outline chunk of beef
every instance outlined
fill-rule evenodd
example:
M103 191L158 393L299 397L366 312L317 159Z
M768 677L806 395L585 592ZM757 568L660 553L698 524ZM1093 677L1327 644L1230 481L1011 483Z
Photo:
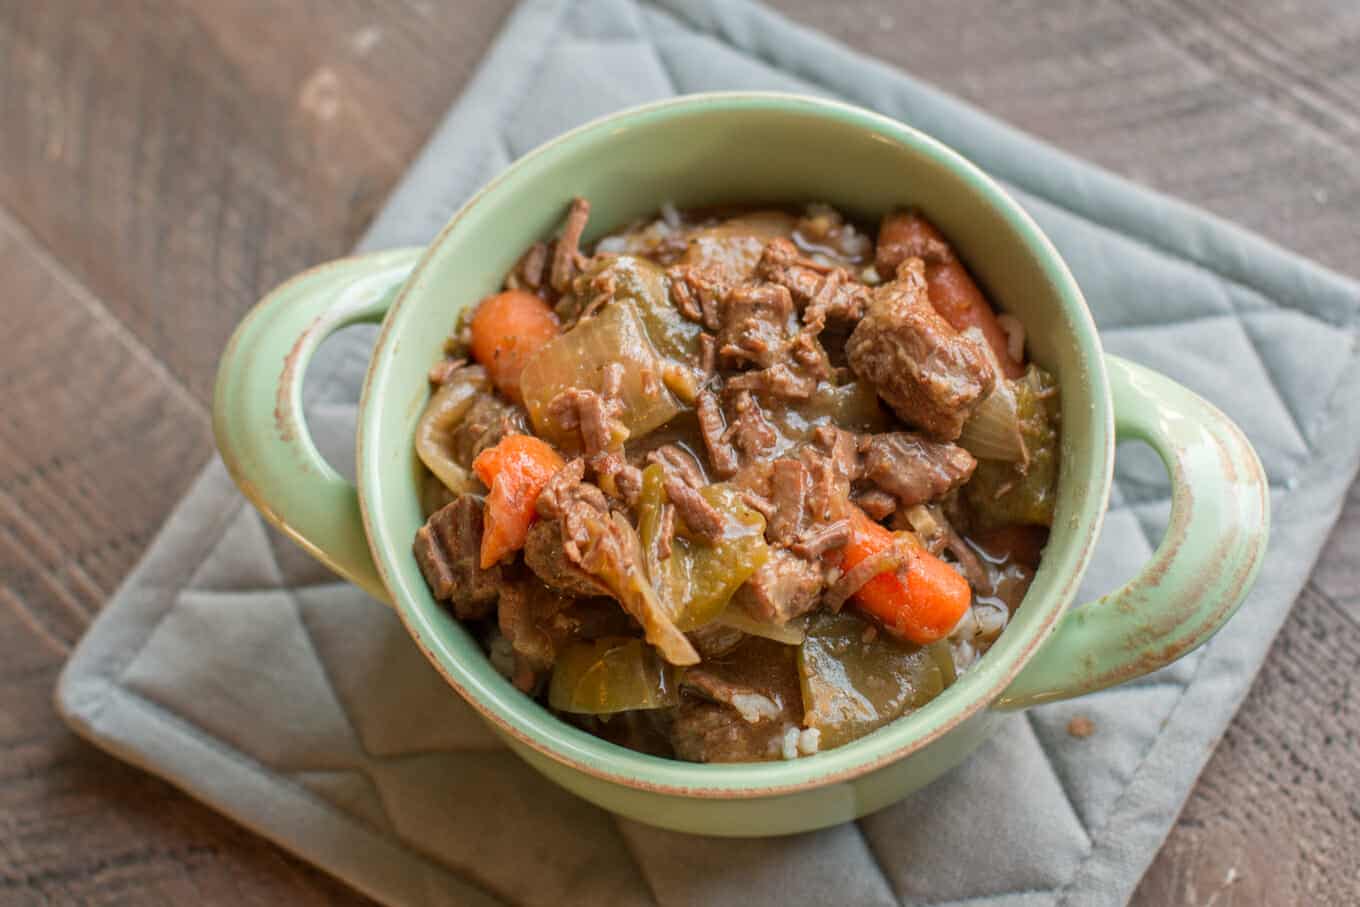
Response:
M721 407L713 393L705 389L698 397L696 403L696 412L700 430L712 470L719 478L728 478L736 472L739 466L737 453L731 442Z
M890 516L897 510L898 504L897 500L893 495L875 488L862 491L853 497L852 501L874 521L882 521Z
M817 446L831 461L831 466L835 472L849 482L858 481L863 475L863 464L860 454L860 437L855 433L833 425L821 425L814 430L813 441Z
M751 213L695 232L691 235L681 263L704 268L712 272L729 285L734 285L753 277L766 242L773 237L790 235L796 219L783 212L769 211Z
M593 577L571 561L564 550L561 523L556 520L537 520L529 529L523 554L525 563L545 585L567 595L576 596L595 596L608 594L606 589Z
M745 634L740 630L711 621L686 634L704 660L712 660L727 654L744 640Z
M507 276L505 284L508 289L526 288L535 291L543 286L545 273L548 262L548 247L543 241L532 243L525 251Z
M664 484L667 497L678 515L690 532L709 545L715 544L722 539L725 528L724 520L721 514L693 487L676 474L671 473L666 476Z
M820 526L799 538L790 548L793 553L805 559L814 560L828 552L842 548L848 543L851 537L851 526L848 518L842 518Z
M827 523L843 518L848 510L853 475L848 473L843 462L833 455L829 455L812 447L805 447L798 452L807 469L809 477L806 510L808 523Z
M972 339L957 333L929 303L921 259L910 259L899 268L897 279L876 289L868 312L850 335L845 347L851 367L859 377L869 382L902 420L919 427L938 440L955 440L978 402L991 392L995 379L985 354Z
M439 387L458 379L473 376L485 386L485 370L480 366L468 366L466 359L460 357L443 359L432 366L428 373L428 380L434 387Z
M780 361L768 368L744 372L729 378L725 385L726 389L748 391L767 399L778 400L807 400L816 389L818 380L815 375Z
M769 517L766 536L774 544L787 545L796 539L802 531L806 496L807 472L806 466L800 461L792 458L781 458L773 462L771 477L771 502L774 510Z
M470 468L475 457L487 448L494 446L508 434L526 434L530 432L527 413L522 407L508 402L492 392L479 393L461 421L451 434L450 447L454 460L465 468Z
M414 554L435 599L451 603L458 619L469 620L485 617L496 600L501 582L501 571L498 565L485 570L480 567L480 550L483 527L483 500L475 495L464 494L433 514L415 535Z
M717 339L719 355L731 367L752 363L759 368L768 368L783 358L793 333L791 323L794 307L789 291L781 286L767 283L742 285L731 290L722 299Z
M599 453L590 457L588 463L594 475L596 484L608 497L621 502L628 507L634 507L641 494L642 477L640 470L628 462L621 449Z
M731 707L748 724L756 724L779 717L783 707L768 695L747 685L731 681L710 670L701 667L688 670L682 681L685 687L710 700Z
M529 693L535 685L538 673L551 668L556 656L556 647L547 627L554 616L566 606L569 600L548 589L541 583L530 580L519 580L507 584L502 588L498 610L498 623L502 634L509 642L515 655L515 672L512 679L517 687Z
M578 432L581 439L581 448L589 457L611 448L613 426L611 416L602 395L591 389L567 388L552 398L545 408L545 415L561 433Z
M828 320L854 321L861 317L869 301L869 291L865 286L849 278L842 269L821 264L802 255L790 240L774 239L766 246L757 270L759 277L788 289L794 300L803 310L803 323L817 333Z
M739 389L732 395L731 408L731 419L723 440L730 440L749 460L763 457L778 441L778 436L753 396L749 391Z
M794 648L756 637L749 637L725 656L704 663L702 667L686 672L684 699L676 709L670 731L672 745L678 758L699 762L762 761L781 757L781 741L788 729L800 727L804 713Z
M718 330L720 323L720 300L727 291L729 285L715 269L686 264L679 264L667 269L671 301L684 317L703 326L710 331Z
M738 763L768 761L778 756L784 726L772 720L756 725L749 724L733 709L725 705L696 698L687 698L675 709L670 731L670 742L676 757L686 761L704 763Z
M707 332L703 332L698 336L697 353L697 367L701 384L708 382L716 374L717 366L717 340L715 336Z
M628 434L620 419L623 409L621 390L624 374L623 365L611 362L603 369L600 391L575 387L567 388L552 398L545 409L545 413L563 435L576 431L581 438L581 448L586 455L592 457L621 447Z
M825 583L825 576L820 565L800 557L784 548L773 548L768 559L734 595L732 605L743 609L753 618L765 622L782 624L811 610L817 603Z
M566 293L571 287L571 283L580 271L582 258L579 247L580 239L589 217L590 205L586 199L578 197L571 201L562 234L555 246L551 262L550 283L558 293Z
M572 642L634 632L632 622L615 602L602 598L576 599L560 595L535 579L526 577L509 582L502 588L498 610L498 623L501 633L510 644L515 656L515 671L512 679L522 690L532 690L541 674L551 668L562 648Z
M646 463L661 465L664 470L675 474L692 487L700 488L708 484L700 464L692 454L677 444L666 444L649 452L646 456Z
M536 506L541 516L559 521L563 540L562 547L570 561L597 580L643 628L647 640L671 663L681 665L695 664L699 658L691 643L677 627L657 596L647 574L642 546L636 531L626 518L609 510L607 499L599 487L584 481L584 461L577 457L556 473L541 492Z
M936 500L967 481L976 467L976 460L969 452L955 444L936 442L915 433L895 432L873 435L861 440L865 478L881 490L894 496L903 508Z

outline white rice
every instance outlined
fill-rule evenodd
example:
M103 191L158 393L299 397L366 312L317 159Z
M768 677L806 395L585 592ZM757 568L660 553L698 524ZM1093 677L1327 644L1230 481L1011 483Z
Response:
M682 226L682 222L681 215L672 202L666 201L661 205L660 210L661 215L667 226L673 230L678 229Z
M782 740L782 747L781 754L783 759L788 760L796 759L799 754L799 745L801 734L800 729L791 725L786 730Z
M762 720L772 719L778 716L781 710L773 700L759 693L737 693L732 696L731 705L748 724L755 724Z
M993 607L976 607L972 609L977 626L976 636L986 639L995 639L1005 628L1008 622L1009 615L1007 611L1001 608Z
M798 746L799 753L803 755L813 755L819 751L820 741L820 730L815 728L809 728L801 731L799 735Z
M1007 337L1007 351L1010 358L1016 362L1023 362L1025 341L1025 329L1023 323L1016 317L1007 313L997 315L997 322Z

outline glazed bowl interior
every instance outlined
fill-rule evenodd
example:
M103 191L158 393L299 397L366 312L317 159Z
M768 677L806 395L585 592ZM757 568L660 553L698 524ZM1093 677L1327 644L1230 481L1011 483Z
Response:
M1023 664L1069 601L1088 559L1109 491L1113 446L1109 397L1098 339L1081 295L1061 259L1026 214L984 175L944 146L894 121L845 105L792 96L743 94L692 96L641 108L583 126L523 158L471 201L431 246L385 322L361 405L357 472L370 545L399 613L419 645L449 682L500 729L560 762L626 784L723 796L750 796L853 775L915 750L992 700ZM703 766L653 757L618 747L560 721L497 674L473 638L431 596L411 554L411 540L421 523L413 429L429 392L426 376L460 310L496 289L525 246L556 231L572 196L588 197L593 208L586 242L673 202L677 207L823 201L869 223L897 206L917 206L943 231L996 303L1025 322L1032 358L1057 375L1062 391L1062 464L1055 527L1036 579L1011 624L984 658L928 706L844 747L789 762Z

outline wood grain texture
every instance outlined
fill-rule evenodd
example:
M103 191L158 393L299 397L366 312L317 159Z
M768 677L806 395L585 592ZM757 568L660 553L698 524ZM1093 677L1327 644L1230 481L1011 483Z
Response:
M367 903L363 898L156 780L80 743L59 724L48 700L64 653L137 557L210 450L205 408L217 354L240 313L278 279L349 248L476 64L513 2L208 0L0 0L0 284L7 327L25 340L0 359L0 776L0 903L275 904ZM889 61L1077 154L1238 221L1286 246L1360 277L1360 6L1349 0L995 0L991 2L864 0L852 8L810 0L773 0L786 14ZM1360 654L1360 493L1354 489L1340 525L1243 708L1138 893L1136 905L1355 904L1360 813L1360 717L1350 699Z
M206 402L217 356L235 323L262 291L307 266L341 254L352 245L480 56L509 6L509 1L447 7L432 3L220 2L213 0L47 0L0 4L0 202L25 224L193 394Z
M90 618L135 562L212 448L206 411L140 343L6 215L0 212L0 271L3 275L5 330L23 342L7 344L0 366L0 598L0 903L142 903L323 904L350 897L343 886L196 803L164 783L80 742L57 719L50 702L59 669Z

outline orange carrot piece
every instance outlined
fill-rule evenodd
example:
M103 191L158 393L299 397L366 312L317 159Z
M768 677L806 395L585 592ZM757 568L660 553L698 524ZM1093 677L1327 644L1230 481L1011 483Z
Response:
M472 469L489 489L485 503L483 533L480 552L481 568L486 569L524 547L530 525L536 517L535 505L539 495L550 478L565 465L563 459L545 442L530 435L508 435L495 446L482 451L473 461Z
M470 323L472 353L475 360L485 367L495 387L512 400L521 402L520 375L525 365L535 352L561 333L559 320L547 303L532 293L522 290L508 290L485 298L477 306Z
M943 638L955 627L971 602L972 592L966 580L947 563L926 551L911 533L901 533L913 550L910 564L904 570L881 573L865 583L851 599L856 607L879 622L888 633L922 646ZM841 569L848 570L864 559L894 544L895 535L852 505L850 512L852 527L851 539L843 550Z
M979 328L994 352L1007 378L1018 378L1024 374L1024 364L1010 357L1008 338L997 319L996 313L943 236L929 221L914 212L896 212L886 216L881 223L877 246L885 252L878 256L890 262L894 268L909 250L925 249L937 243L947 252L940 261L927 260L925 272L929 298L934 309L960 333L970 327ZM890 279L892 274L883 274L884 279Z

